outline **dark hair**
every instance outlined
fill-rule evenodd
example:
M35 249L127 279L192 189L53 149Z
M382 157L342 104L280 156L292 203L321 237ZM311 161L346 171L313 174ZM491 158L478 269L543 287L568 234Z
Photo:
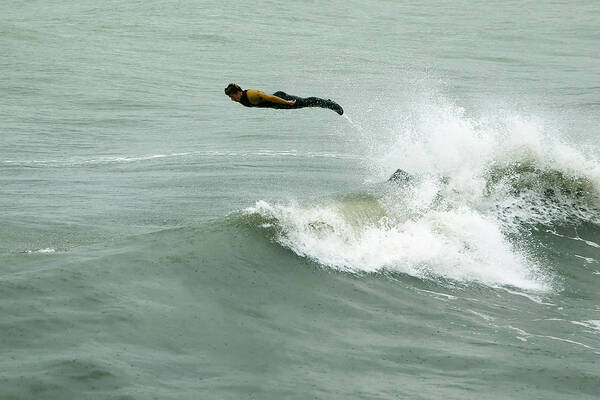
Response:
M225 89L225 94L229 96L235 93L242 91L241 87L238 85L234 83L230 83Z

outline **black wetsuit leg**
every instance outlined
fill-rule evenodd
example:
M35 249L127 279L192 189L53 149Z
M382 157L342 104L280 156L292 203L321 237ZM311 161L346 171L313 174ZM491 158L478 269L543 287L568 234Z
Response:
M286 100L296 100L296 103L293 105L277 105L277 108L286 109L293 109L309 107L318 107L330 109L335 111L342 116L343 112L343 108L333 101L328 99L328 100L316 97L310 97L304 98L287 94L287 93L280 91L277 92L273 93L273 95L282 98Z

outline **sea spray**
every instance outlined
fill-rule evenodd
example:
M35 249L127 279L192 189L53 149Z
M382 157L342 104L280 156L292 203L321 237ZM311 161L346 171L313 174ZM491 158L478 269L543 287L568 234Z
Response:
M254 215L264 220L278 242L298 254L330 268L357 273L388 271L400 272L419 277L512 286L527 290L546 290L552 287L552 271L521 241L533 225L567 221L597 221L597 196L600 179L600 164L545 131L545 125L540 119L502 111L478 118L468 116L465 110L437 96L434 100L415 102L396 126L391 140L344 115L369 150L378 149L381 153L369 157L373 170L387 171L383 178L398 168L408 171L412 177L409 183L401 185L381 179L382 183L369 188L371 201L357 201L350 196L305 204L292 203L280 204L261 201L245 210L246 215ZM377 141L394 144L387 147L372 144Z
M366 133L365 132L365 130L356 122L349 117L347 113L343 115L344 117L354 129L362 134Z

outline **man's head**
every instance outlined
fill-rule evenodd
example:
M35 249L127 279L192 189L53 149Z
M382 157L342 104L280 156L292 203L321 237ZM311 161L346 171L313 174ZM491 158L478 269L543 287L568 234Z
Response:
M233 102L234 101L238 102L242 99L243 92L239 85L238 85L234 83L230 83L225 89L225 94L229 96Z

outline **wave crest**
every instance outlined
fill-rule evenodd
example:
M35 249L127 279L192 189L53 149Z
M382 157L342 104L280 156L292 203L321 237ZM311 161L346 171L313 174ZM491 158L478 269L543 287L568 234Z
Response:
M309 258L325 266L354 273L391 271L404 273L421 278L442 278L465 282L478 282L490 285L509 285L525 289L543 290L549 287L535 266L522 252L516 251L504 237L496 221L466 208L430 212L419 218L406 218L388 213L382 213L383 209L375 197L368 201L338 201L328 205L301 206L297 204L275 205L262 201L245 210L244 214L258 226L270 230L275 240L300 256Z

